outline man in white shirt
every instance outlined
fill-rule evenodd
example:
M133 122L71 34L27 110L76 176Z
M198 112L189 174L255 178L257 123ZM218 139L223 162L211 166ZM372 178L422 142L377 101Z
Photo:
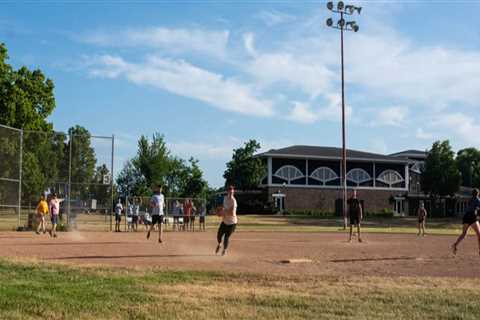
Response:
M158 185L155 190L154 194L150 200L150 207L152 211L152 224L151 224L147 234L147 239L149 239L152 228L154 228L155 224L158 224L159 236L158 242L161 243L163 242L162 237L162 227L164 215L164 210L165 204L164 195L160 192L162 192L162 186Z
M226 250L228 249L229 241L230 236L234 233L238 221L236 213L237 209L237 202L234 196L235 191L233 186L229 186L227 196L224 197L223 206L223 210L218 214L222 216L222 221L219 227L217 235L217 247L215 251L216 255L219 252L223 237L223 247L222 256L226 254Z
M115 232L121 232L120 227L122 214L123 210L123 206L120 197L115 207Z

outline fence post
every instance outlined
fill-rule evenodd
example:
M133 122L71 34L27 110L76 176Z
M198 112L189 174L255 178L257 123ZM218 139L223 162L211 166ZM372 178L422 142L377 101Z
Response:
M19 163L19 176L18 197L18 222L17 227L20 227L21 219L21 212L22 192L22 185L23 165L23 130L20 130L20 142Z
M73 138L74 135L71 131L69 134L69 140L70 138L69 145L69 161L68 180L68 192L67 201L68 199L67 206L67 212L66 219L67 225L68 225L71 212L71 180L72 162L72 158Z
M111 195L111 202L110 221L110 231L112 231L112 216L114 209L114 192L113 188L114 170L114 143L115 137L116 136L112 135L112 140L111 159L111 177L110 181Z

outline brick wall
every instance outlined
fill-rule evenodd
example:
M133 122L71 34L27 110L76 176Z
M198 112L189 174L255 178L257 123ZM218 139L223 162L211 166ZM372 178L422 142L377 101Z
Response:
M309 209L313 209L323 211L335 212L335 203L336 199L342 198L342 189L300 188L291 188L287 187L280 189L280 192L286 194L285 205L286 209L302 210ZM377 190L357 190L357 196L360 200L364 200L364 207L365 211L378 212L385 208L393 209L393 206L390 202L390 197L395 195L399 196L405 194L405 192L399 191ZM269 188L269 198L272 199L272 194L278 192L279 188ZM350 189L347 197L351 196Z

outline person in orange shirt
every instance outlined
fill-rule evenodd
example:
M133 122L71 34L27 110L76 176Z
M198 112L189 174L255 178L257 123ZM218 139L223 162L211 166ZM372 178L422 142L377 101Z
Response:
M41 228L44 234L46 233L46 227L45 216L48 215L49 211L48 209L48 205L45 199L44 195L41 195L39 202L36 209L37 219L37 223L38 225L36 230L36 234L40 234L40 233Z

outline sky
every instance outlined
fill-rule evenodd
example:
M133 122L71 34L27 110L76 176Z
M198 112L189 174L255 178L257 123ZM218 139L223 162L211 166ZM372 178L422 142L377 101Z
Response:
M56 109L49 118L56 130L63 131L76 124L84 126L94 135L115 136L115 173L119 172L126 161L135 155L139 135L163 134L172 153L183 158L197 157L210 186L223 186L223 171L234 150L250 139L259 140L263 151L299 144L341 147L340 33L327 27L325 21L328 17L338 18L328 11L324 1L174 1L0 2L0 41L7 45L11 64L16 67L40 68L55 84ZM449 139L455 151L465 147L479 147L480 67L480 33L476 15L480 8L480 1L355 1L347 3L363 7L361 13L348 18L356 21L360 28L358 33L345 33L345 97L347 112L347 148L385 154L411 149L427 150L435 140ZM98 142L99 158L108 158L108 141Z

